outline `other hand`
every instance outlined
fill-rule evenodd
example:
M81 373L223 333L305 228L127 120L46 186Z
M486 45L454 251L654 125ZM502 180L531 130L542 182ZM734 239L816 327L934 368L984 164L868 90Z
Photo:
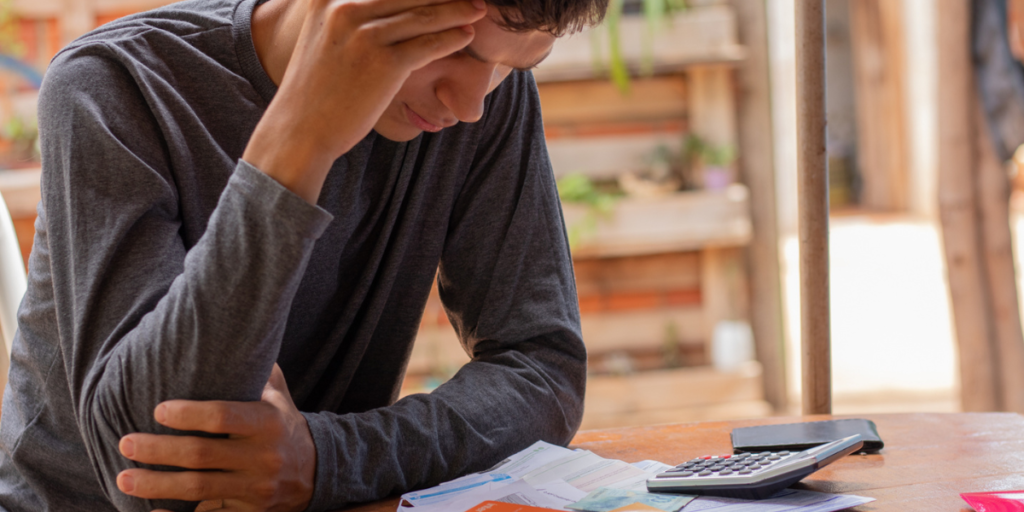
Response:
M368 134L408 77L413 71L463 48L473 40L474 30L470 25L487 15L484 0L312 0L277 93L250 139L243 158L310 202L315 203L330 163L345 153Z
M292 401L282 372L276 363L259 402L199 401L173 400L160 403L153 413L159 424L178 430L228 434L226 439L135 433L123 437L118 445L123 456L140 463L173 466L204 471L167 472L141 469L128 469L118 475L117 482L119 489L129 495L147 499L168 499L203 502L196 510L269 511L301 511L307 508L312 497L316 464L316 451L307 423Z

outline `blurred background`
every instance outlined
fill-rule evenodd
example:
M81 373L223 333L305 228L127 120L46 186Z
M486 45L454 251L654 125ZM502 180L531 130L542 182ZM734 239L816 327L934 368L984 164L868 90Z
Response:
M583 429L800 413L796 118L793 0L614 0L605 24L557 42L554 53L535 71L543 107L548 148L561 195L573 254L590 372ZM1016 58L1024 53L1015 19L1024 13L1017 0L963 2L922 0L827 0L828 143L831 209L831 274L834 411L838 414L1019 409L1011 376L1024 374L1024 340L1020 326L1018 242L1024 234L1024 199L1018 199L1015 151L1024 117L1024 77ZM31 248L39 175L35 102L40 81L52 56L72 39L112 19L168 3L163 0L0 0L0 190L11 211L25 259ZM425 311L403 392L428 392L452 376L467 360L434 290ZM970 86L947 94L940 87L957 79Z

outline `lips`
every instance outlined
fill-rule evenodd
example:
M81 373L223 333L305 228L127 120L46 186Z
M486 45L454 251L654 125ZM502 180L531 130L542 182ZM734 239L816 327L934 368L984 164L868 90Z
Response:
M420 116L407 105L404 105L406 115L411 124L424 131L434 133L438 132L444 128L444 126L432 123Z

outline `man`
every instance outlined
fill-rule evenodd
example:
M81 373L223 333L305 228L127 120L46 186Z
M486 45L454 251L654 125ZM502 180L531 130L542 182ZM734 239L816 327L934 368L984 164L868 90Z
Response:
M586 367L572 272L559 204L544 145L538 99L529 69L547 56L556 36L601 19L606 0L458 0L192 0L110 23L62 50L48 70L39 101L44 175L37 231L0 427L0 507L12 511L98 511L201 510L330 510L479 471L539 439L566 444L580 424ZM450 318L473 361L435 392L395 401L434 274Z

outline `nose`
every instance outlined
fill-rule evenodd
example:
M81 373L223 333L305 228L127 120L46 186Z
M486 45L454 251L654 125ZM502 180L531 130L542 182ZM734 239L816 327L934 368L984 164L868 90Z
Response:
M439 100L462 122L476 122L482 117L485 97L493 88L493 81L498 80L497 73L498 65L481 62L468 62L453 69L447 78L438 83L436 93Z

